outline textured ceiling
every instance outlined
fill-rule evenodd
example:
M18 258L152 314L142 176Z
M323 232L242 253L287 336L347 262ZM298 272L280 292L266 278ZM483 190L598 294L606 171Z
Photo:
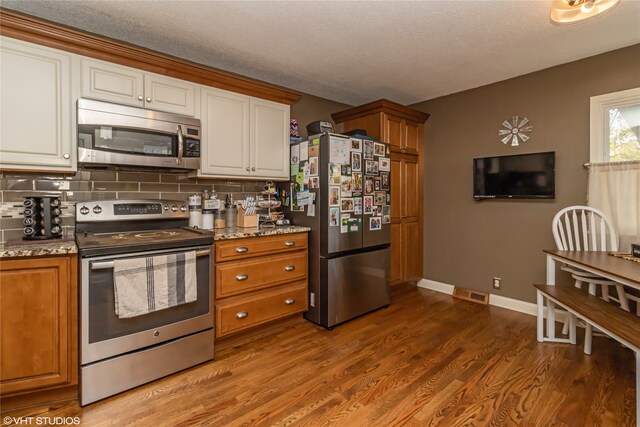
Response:
M640 0L624 0L611 12L588 23L563 27L552 25L549 21L550 1L497 0L487 1L275 1L23 1L3 0L1 6L64 24L303 92L354 105L382 98L409 104L487 84L634 44L640 43Z

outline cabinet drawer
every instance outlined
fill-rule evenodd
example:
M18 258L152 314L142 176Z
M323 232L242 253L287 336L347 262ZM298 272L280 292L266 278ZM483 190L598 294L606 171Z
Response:
M299 251L295 253L269 256L246 260L223 263L216 265L216 298L221 298L289 282L306 279L307 275L308 257L306 251Z
M216 303L216 336L221 337L282 317L307 310L307 283L305 281L275 289L256 293L249 297L239 297Z
M226 241L216 242L216 262L248 258L263 255L268 255L276 253L292 251L307 248L307 232L303 233L298 233L282 235L257 237L242 239L234 239Z

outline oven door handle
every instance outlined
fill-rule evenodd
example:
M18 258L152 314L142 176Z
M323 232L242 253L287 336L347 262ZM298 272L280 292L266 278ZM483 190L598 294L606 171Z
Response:
M92 262L91 265L91 270L113 269L114 267L114 261L107 261L105 262ZM203 249L205 250L200 250L196 251L196 257L198 257L210 255L211 252L210 249Z

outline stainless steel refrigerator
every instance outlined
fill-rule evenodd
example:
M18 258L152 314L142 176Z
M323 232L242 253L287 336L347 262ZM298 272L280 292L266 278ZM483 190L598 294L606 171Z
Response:
M305 315L306 319L328 328L390 304L390 299L390 157L390 146L365 137L353 137L326 133L309 137L307 141L291 144L291 181L288 188L290 194L289 213L294 224L312 227L309 236L309 310Z

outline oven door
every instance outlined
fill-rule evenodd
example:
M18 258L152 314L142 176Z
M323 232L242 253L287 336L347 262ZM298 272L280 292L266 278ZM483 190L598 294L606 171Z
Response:
M211 328L214 324L212 267L213 261L211 245L168 250L143 252L81 259L81 364L83 365L135 350L140 349ZM197 293L197 301L172 307L136 317L119 319L115 312L113 262L117 259L143 257L196 251Z

